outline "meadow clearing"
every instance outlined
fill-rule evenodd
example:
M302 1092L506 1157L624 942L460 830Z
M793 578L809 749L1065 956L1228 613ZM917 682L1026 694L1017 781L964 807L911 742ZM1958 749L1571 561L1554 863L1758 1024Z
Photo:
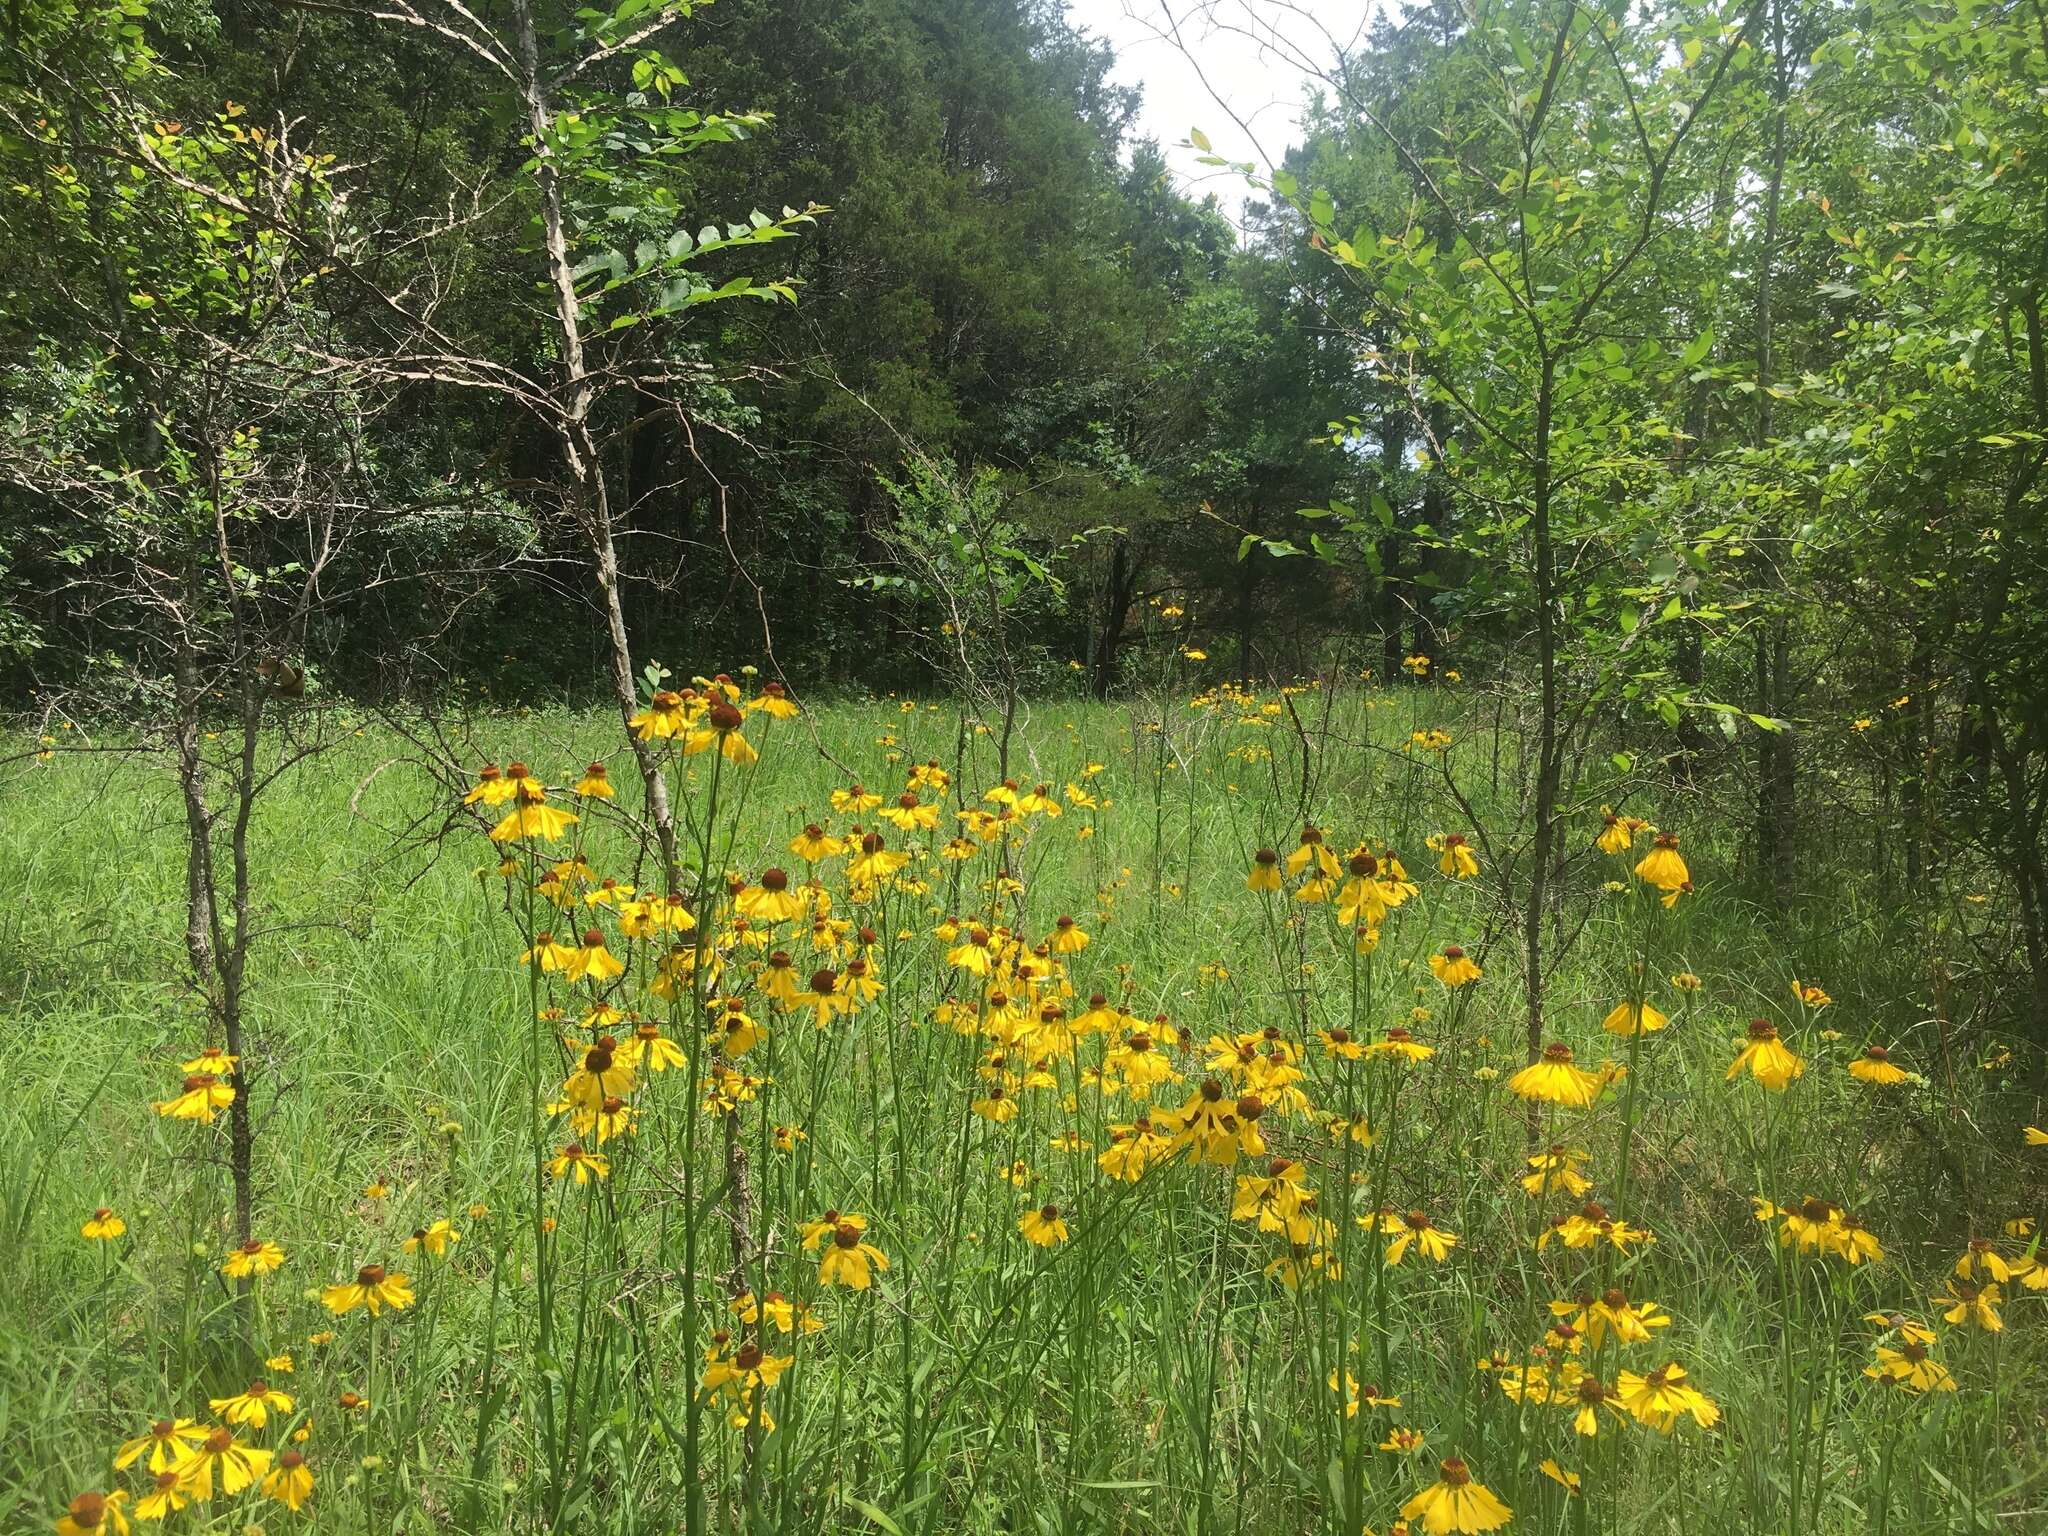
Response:
M287 777L254 839L263 926L238 1078L177 980L185 868L175 787L154 765L70 750L8 769L0 848L20 892L0 922L0 1014L17 1075L3 1111L7 1241L0 1244L0 1517L12 1529L585 1531L2020 1531L2044 1529L2044 1447L2039 1114L1999 1040L1962 1029L1932 992L1973 911L1961 870L1914 910L1846 875L1776 920L1748 894L1735 831L1673 784L1596 759L1575 785L1541 1058L1529 1065L1510 887L1513 751L1486 696L1435 681L1026 707L999 772L1000 735L946 703L870 698L795 715L753 683L646 703L683 832L675 903L630 812L641 793L616 715L521 710L470 718L455 736L470 792L430 772L414 744L365 716ZM231 1090L247 1093L254 1143L252 1241L237 1241L225 1146Z

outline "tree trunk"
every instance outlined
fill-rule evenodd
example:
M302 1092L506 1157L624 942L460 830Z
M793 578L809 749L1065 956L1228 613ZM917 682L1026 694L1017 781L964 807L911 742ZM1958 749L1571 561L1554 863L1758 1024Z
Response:
M641 775L648 818L658 841L666 889L675 890L681 881L675 819L657 752L629 728L640 704L620 585L621 574L604 471L588 419L595 397L595 382L587 366L580 310L564 217L559 171L554 159L552 108L541 63L532 0L515 0L513 10L523 98L533 142L533 167L563 372L558 398L558 430L572 479L573 508L592 548L610 648L609 681Z
M1136 588L1138 570L1129 553L1127 537L1120 535L1113 541L1104 615L1095 653L1092 691L1095 698L1105 700L1109 697L1115 680L1115 669L1120 643Z

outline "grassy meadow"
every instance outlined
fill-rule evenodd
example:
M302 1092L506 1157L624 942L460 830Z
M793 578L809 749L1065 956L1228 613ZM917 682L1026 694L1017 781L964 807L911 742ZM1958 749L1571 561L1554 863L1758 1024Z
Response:
M366 718L263 799L252 845L261 926L246 1022L257 1242L283 1257L238 1280L224 1113L186 1118L207 1015L182 986L183 814L163 763L65 751L3 770L0 851L18 892L0 911L0 1023L16 1075L0 1112L7 1234L0 1246L0 1523L43 1530L85 1489L117 1494L100 1517L194 1531L1344 1532L2015 1532L2048 1529L2047 1271L2032 1259L2048 1154L2009 1052L1952 1026L1935 983L1972 891L1881 892L1849 846L1820 850L1809 892L1771 913L1741 868L1739 814L1600 756L1575 778L1565 891L1548 926L1544 1070L1524 1072L1516 744L1488 699L1438 684L1111 705L1043 699L1019 714L1000 799L999 736L949 705L867 699L743 725L756 764L662 740L685 831L677 907L629 816L642 792L615 715L511 711L466 722L462 769L524 761L573 826L491 839L522 802L465 807L407 739ZM1662 888L1656 833L1676 833L1692 884ZM808 824L848 844L809 862L790 846ZM606 762L616 802L575 793L588 761ZM103 1207L124 1230L82 1235Z

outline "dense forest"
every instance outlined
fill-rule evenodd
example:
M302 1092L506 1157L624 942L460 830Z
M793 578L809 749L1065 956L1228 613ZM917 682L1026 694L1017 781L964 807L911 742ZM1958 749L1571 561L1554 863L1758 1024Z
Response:
M1551 786L1588 730L1752 799L1759 873L1791 883L1813 808L1841 809L1905 888L1921 888L1960 854L2011 884L2018 939L2048 1007L2048 750L2041 637L2048 209L2039 102L2048 21L2038 4L1420 5L1381 14L1356 45L1294 59L1314 85L1301 142L1252 179L1241 228L1173 186L1081 12L1038 0L724 0L716 6L455 6L35 0L12 8L0 95L6 440L0 447L0 669L11 701L47 719L171 691L180 634L197 669L279 665L354 697L581 697L604 686L607 592L634 655L755 658L796 687L941 688L995 651L1014 686L1118 693L1180 647L1211 675L1274 680L1354 664L1394 678L1408 655L1536 682ZM243 657L216 633L235 587Z

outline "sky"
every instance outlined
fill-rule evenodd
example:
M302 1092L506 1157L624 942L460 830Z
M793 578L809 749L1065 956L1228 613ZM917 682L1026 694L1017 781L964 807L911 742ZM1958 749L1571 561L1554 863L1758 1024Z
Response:
M1113 45L1118 61L1113 79L1144 90L1138 131L1161 142L1179 185L1196 196L1213 191L1233 216L1248 194L1241 176L1195 163L1200 151L1174 148L1197 127L1207 135L1216 153L1233 161L1276 161L1298 135L1300 107L1308 79L1303 62L1328 63L1336 45L1354 45L1371 17L1373 0L1067 0L1072 22Z

